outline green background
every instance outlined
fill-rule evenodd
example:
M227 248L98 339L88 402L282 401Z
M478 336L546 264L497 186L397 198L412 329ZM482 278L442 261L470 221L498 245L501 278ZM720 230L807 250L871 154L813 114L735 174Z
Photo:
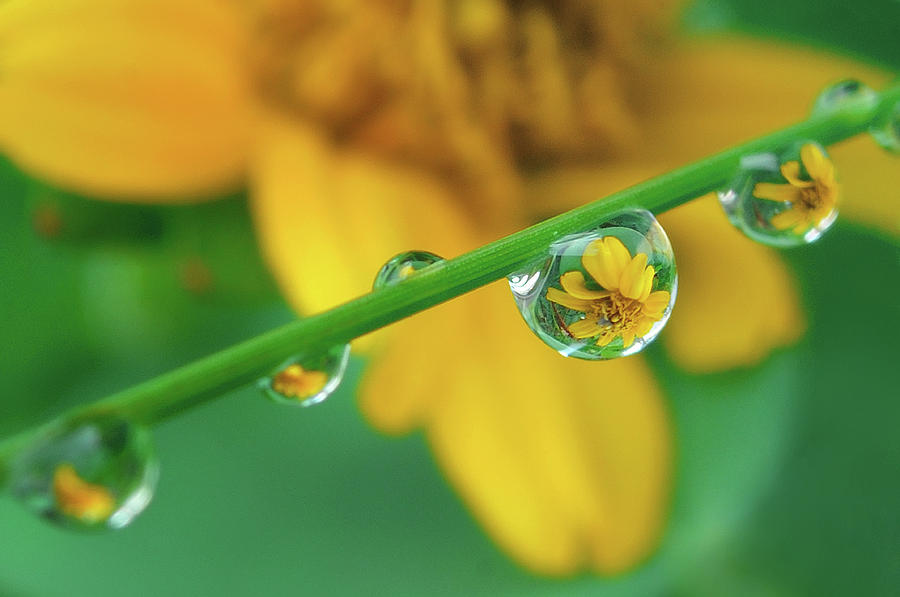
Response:
M900 585L898 382L897 244L840 221L835 230L814 246L784 253L804 291L812 328L801 346L776 354L758 369L692 377L674 368L655 345L650 357L665 388L677 434L677 487L669 525L661 550L634 572L608 581L587 575L563 581L538 578L515 566L486 538L438 472L420 434L400 439L379 436L362 421L352 396L363 362L353 361L348 381L330 401L309 410L275 408L250 387L160 426L156 433L163 474L155 502L130 528L114 534L74 535L34 519L9 500L0 500L0 596L325 594L608 595L892 595ZM291 319L260 264L241 198L186 208L135 207L86 202L39 185L3 161L0 174L0 437ZM694 30L729 28L832 46L900 70L900 3L889 0L866 3L753 2L749 0L714 0L695 3L685 19ZM201 297L185 292L179 283L178 265L198 255L217 273L217 291ZM49 201L61 208L71 226L52 244L36 237L28 224L35 205Z

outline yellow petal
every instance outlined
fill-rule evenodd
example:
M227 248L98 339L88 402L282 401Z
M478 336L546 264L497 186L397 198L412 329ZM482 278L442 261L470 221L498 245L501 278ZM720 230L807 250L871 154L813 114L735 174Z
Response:
M554 288L548 288L546 298L550 301L571 309L584 312L588 311L592 301L576 297Z
M649 369L641 358L622 359L600 365L562 358L534 340L513 311L501 308L509 303L506 289L496 286L465 298L474 312L496 314L487 321L471 318L454 322L459 342L447 343L455 347L453 386L428 426L428 438L446 474L492 537L522 564L545 574L566 574L585 569L607 573L621 572L647 554L658 542L669 490L671 458L667 416ZM431 359L421 351L408 355L407 366L413 369ZM503 368L483 355L503 353Z
M654 291L644 300L643 313L653 316L651 315L661 314L665 309L667 307L670 300L670 293L667 291Z
M591 290L586 287L584 277L580 271L575 270L561 275L561 284L566 291L573 296L582 299L597 299L610 295L610 291Z
M293 306L302 312L316 312L370 291L374 273L391 257L400 252L412 249L425 249L447 257L454 256L477 245L459 205L438 183L424 174L393 164L376 162L370 156L342 151L330 144L322 133L304 123L270 115L262 127L260 143L252 169L252 207L263 251L285 295Z
M780 170L785 179L788 180L791 185L803 188L813 186L813 181L804 180L800 178L800 163L796 161L789 161L781 166Z
M626 348L630 347L633 343L635 339L635 331L629 330L625 330L621 333L623 340L623 347Z
M749 240L725 221L715 197L709 196L663 214L661 221L670 236L679 264L679 289L678 304L661 338L668 351L682 366L695 371L706 371L757 363L774 348L795 341L804 330L805 324L793 278L775 251Z
M639 296L637 297L639 301L643 302L648 298L651 292L656 269L652 266L647 266L644 270L641 277L641 291Z
M830 161L826 158L822 152L815 144L807 143L801 149L801 159L805 167L811 178L816 179L833 180L833 167Z
M631 255L618 238L608 236L589 243L582 258L583 265L593 279L605 289L611 291L618 290L622 272L631 260Z
M794 227L800 225L805 228L809 228L809 220L808 213L798 208L794 207L777 214L771 220L772 225L779 230L786 230Z
M579 339L589 338L598 335L602 329L597 323L597 319L581 319L567 326L569 333L576 338Z
M645 253L639 253L632 259L630 264L626 267L622 273L619 284L619 288L621 293L628 298L636 299L640 297L644 289L644 274L648 258Z
M656 322L657 318L645 317L638 324L636 328L636 334L642 337L646 335L650 330Z
M90 195L118 198L159 200L160 195L181 197L218 192L237 185L244 173L249 145L250 98L243 29L235 11L224 4L208 0L187 3L171 0L157 2L88 0L61 3L54 0L11 0L0 4L0 39L4 40L0 63L0 148L18 164L37 176Z
M801 190L795 186L787 184L759 183L754 186L753 193L754 196L762 199L766 199L783 202L794 202L800 199Z

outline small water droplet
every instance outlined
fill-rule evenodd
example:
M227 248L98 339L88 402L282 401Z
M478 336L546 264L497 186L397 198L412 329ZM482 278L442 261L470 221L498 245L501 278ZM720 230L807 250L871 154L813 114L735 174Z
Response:
M61 526L79 529L121 528L128 525L151 501L158 477L158 468L149 431L108 412L77 416L51 425L41 432L12 458L7 481L10 493L32 511Z
M824 232L834 224L838 215L837 204L840 192L833 165L824 149L815 142L804 142L782 154L766 153L747 156L741 159L739 171L726 190L718 192L719 200L730 221L750 238L771 246L788 247L811 243L821 237Z
M874 124L869 132L880 146L891 153L896 154L900 154L900 102L898 102L885 115L880 121Z
M878 95L874 90L865 84L855 79L845 79L827 87L819 94L814 103L811 112L813 116L820 116L830 114L852 103L863 104L867 106L872 106L878 102Z
M408 251L396 255L384 264L377 274L372 289L377 289L395 284L407 278L414 273L425 268L444 261L440 256L424 251Z
M262 379L259 384L265 395L275 403L306 407L321 403L334 392L342 381L349 360L350 344L337 346L322 354L307 357L303 356L292 357L275 370L270 376Z
M651 343L661 331L669 317L677 291L677 274L672 247L664 231L650 212L641 210L624 213L589 231L564 237L551 245L546 256L508 277L512 292L523 318L537 336L560 354L588 360L604 360L637 353Z
M846 79L825 88L816 99L812 111L813 116L827 115L850 104L855 103L871 108L879 102L878 93L864 83L854 79ZM886 150L892 153L900 154L900 103L897 104L869 128L869 132L878 144Z

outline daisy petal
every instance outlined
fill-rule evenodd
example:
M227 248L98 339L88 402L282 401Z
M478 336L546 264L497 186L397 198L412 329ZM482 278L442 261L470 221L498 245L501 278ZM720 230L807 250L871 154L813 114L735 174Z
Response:
M798 187L786 184L762 183L757 183L753 190L753 195L758 198L784 202L795 202L799 200L801 191Z
M816 144L808 143L801 148L801 161L812 179L818 179L833 178L833 166Z
M649 295L643 303L645 303L641 311L648 316L661 315L667 306L670 300L670 293L667 291L655 291Z
M648 317L644 317L638 324L635 331L638 336L644 336L649 333L656 321L653 319Z
M585 312L590 309L591 301L575 297L567 293L554 288L548 288L546 296L547 300L563 306L573 310Z
M599 334L603 328L599 326L596 319L582 319L566 326L569 332L573 337L580 339L589 338Z
M585 280L583 274L579 271L575 270L563 274L560 281L565 291L574 297L581 299L599 299L610 295L610 291L592 290L588 289L585 284Z
M792 208L775 215L771 220L772 226L779 230L786 230L797 226L801 226L805 228L809 228L808 217L808 213L796 208Z
M251 137L252 97L245 68L245 41L241 14L224 4L208 0L186 3L176 0L153 2L58 2L51 0L0 3L0 36L3 40L3 72L0 88L0 149L19 165L38 173L43 178L93 196L154 202L198 199L197 194L211 198L239 185L246 169Z
M596 343L599 346L606 346L612 342L616 335L611 333L604 333L597 338Z
M628 348L634 343L635 337L635 331L631 330L626 330L622 332L623 344L624 348Z
M593 241L588 245L582 258L582 263L590 275L606 290L614 291L619 289L619 282L622 272L631 260L631 255L619 239L610 236Z
M811 181L807 181L800 178L800 164L796 161L790 161L785 163L781 166L780 170L784 178L788 180L791 185L801 188L809 187L815 184Z
M642 302L646 300L650 294L652 289L653 281L656 272L654 266L647 266L642 274L641 285L641 291L638 300Z
M648 258L645 253L638 253L631 261L622 273L619 284L619 290L625 297L633 299L639 298L643 291L644 287L644 274Z
M497 314L485 322L474 316L454 322L460 342L447 343L459 351L452 362L456 371L448 399L427 426L427 437L444 472L490 535L521 563L540 573L562 575L585 568L604 573L622 571L654 547L665 515L671 468L670 435L666 412L649 368L641 357L606 362L601 372L594 364L560 358L533 339L514 311L503 309L509 297L493 288L479 298L467 297L474 312ZM430 357L422 351L408 356L421 361L409 363L418 370L429 370ZM501 368L482 356L499 351L510 358ZM466 346L470 341L483 348L476 353ZM600 382L606 391L599 393L589 390Z

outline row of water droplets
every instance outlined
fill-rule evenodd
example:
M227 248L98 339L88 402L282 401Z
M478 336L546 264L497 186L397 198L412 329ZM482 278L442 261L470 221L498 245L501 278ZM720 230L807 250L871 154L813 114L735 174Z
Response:
M55 422L37 431L30 441L7 458L0 473L2 489L38 515L55 524L77 530L117 529L126 526L148 506L155 491L159 469L149 430L110 411L92 411ZM258 383L265 396L278 403L306 407L322 402L339 386L348 363L350 348L348 344L335 347L324 354L293 356ZM432 253L417 251L404 253L392 259L379 271L374 284L374 290L395 284L417 271L443 260Z
M645 349L662 331L675 303L678 281L673 249L664 231L650 211L632 210L550 244L544 256L522 266L507 279L524 321L543 342L564 356L592 360L605 360L633 354ZM62 526L79 529L124 528L150 503L159 474L149 430L110 412L96 411L49 424L7 459L2 475L3 489L39 515ZM840 190L834 168L823 147L814 140L803 140L777 152L745 156L728 187L717 193L729 220L749 237L772 246L785 247L813 242L835 223ZM265 396L277 403L306 407L322 402L340 385L349 359L350 345L339 345L321 354L293 356L258 383ZM375 290L400 282L416 272L443 261L439 256L421 250L399 254L380 268L373 286ZM814 103L813 116L828 114L850 102L869 104L878 101L875 92L857 81L845 81L827 88ZM871 129L872 136L888 151L900 154L900 108L899 104Z

